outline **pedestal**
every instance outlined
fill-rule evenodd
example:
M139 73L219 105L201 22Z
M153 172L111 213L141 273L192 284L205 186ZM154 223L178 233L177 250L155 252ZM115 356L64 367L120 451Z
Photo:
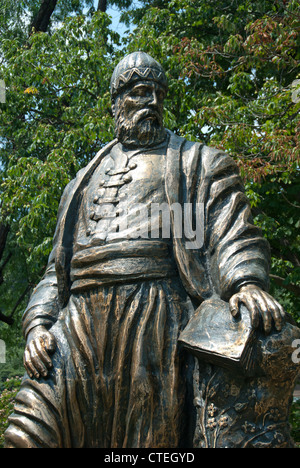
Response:
M253 355L256 361L252 375L248 375L240 370L235 371L207 363L203 360L197 358L197 369L194 390L197 419L196 429L194 437L194 447L205 448L294 448L294 443L290 435L289 415L296 379L299 372L299 365L296 361L294 342L300 338L300 329L288 321L280 333L273 333L268 337L262 332L258 333L254 344L255 348Z

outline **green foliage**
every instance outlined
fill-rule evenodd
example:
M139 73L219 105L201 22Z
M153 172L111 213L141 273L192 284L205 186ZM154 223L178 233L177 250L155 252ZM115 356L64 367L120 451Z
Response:
M41 0L21 0L17 2L13 0L1 0L0 11L0 33L2 39L11 37L13 40L17 37L24 42L27 41L32 21L37 14L41 6ZM55 26L59 22L63 21L71 15L82 15L84 10L88 10L88 14L93 14L95 11L94 4L94 0L59 0L51 18L51 25Z
M139 26L127 40L127 51L141 49L147 51L162 63L168 74L170 91L166 104L165 119L166 126L192 140L198 140L226 150L236 159L242 171L255 216L255 222L260 225L272 248L272 290L297 320L299 315L300 254L299 249L299 115L300 103L293 102L291 85L299 73L299 0L264 2L249 0L243 2L223 0L216 5L212 0L139 1L141 7L129 9L126 18ZM0 108L1 212L0 221L8 224L10 228L6 251L14 254L4 272L4 280L0 288L3 312L8 314L15 306L15 300L26 288L37 283L45 266L51 246L60 196L66 184L76 173L113 135L113 122L110 110L109 81L114 64L121 55L120 38L111 30L108 16L101 14L85 17L77 15L56 26L50 34L35 34L25 40L18 33L18 22L13 26L13 20L23 21L24 5L32 16L40 3L36 1L21 2L14 11L8 8L10 0L5 0L0 16L0 25L5 25L9 33L2 38L0 75L7 83L7 103ZM88 3L67 1L55 11L54 20L79 12ZM110 2L122 8L130 8L131 1Z
M14 399L20 386L21 382L21 378L17 376L7 380L4 385L4 389L2 389L2 393L0 393L0 448L3 448L4 444L4 433L8 425L8 416L12 413L14 404Z
M282 304L287 311L291 313L296 321L300 324L300 299L298 289L300 274L300 267L299 263L300 251L299 211L300 207L299 201L300 185L300 175L297 171L295 174L289 174L287 179L269 178L262 184L256 186L256 193L259 193L260 201L253 210L256 215L255 221L261 228L264 234L268 239L270 243L272 251L272 258L271 279L273 277L272 292Z
M292 407L290 419L291 429L291 435L293 438L298 448L300 448L300 429L299 425L300 417L300 399L298 399L293 402Z
M9 314L17 299L28 284L34 285L38 282L45 267L51 249L59 200L65 186L75 176L77 171L89 161L103 145L112 139L114 130L110 107L109 83L114 64L119 53L119 36L110 29L110 20L106 14L98 13L91 18L79 16L69 19L51 34L40 33L31 36L26 44L15 39L2 40L2 52L4 60L0 69L0 75L7 85L7 99L0 109L0 188L1 206L0 221L10 226L7 252L13 252L13 258L5 269L5 280L0 287L0 292L5 298L1 306L2 312ZM11 293L16 299L11 300Z
M22 346L18 349L16 347L8 346L7 353L7 364L0 364L0 393L6 388L6 382L11 379L15 377L16 375L23 376L25 371L23 364L24 342L22 342Z
M132 38L131 50L139 48L155 55L164 65L169 75L172 100L168 104L173 116L174 129L186 135L191 135L215 146L220 146L239 160L241 168L247 176L258 180L265 175L286 169L296 171L299 160L299 105L291 100L291 85L299 72L299 1L281 2L269 2L247 1L241 5L238 1L229 2L225 0L217 3L201 0L185 1L149 2L161 6L147 10ZM283 148L287 154L282 154Z

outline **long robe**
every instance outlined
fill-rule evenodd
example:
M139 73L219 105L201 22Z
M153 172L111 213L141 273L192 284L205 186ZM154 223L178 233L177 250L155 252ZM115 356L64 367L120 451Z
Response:
M215 294L227 301L243 284L254 283L264 289L268 289L269 248L259 229L253 224L250 208L236 164L223 152L184 140L168 131L165 177L165 193L169 206L190 204L195 221L199 205L203 207L204 219L204 241L201 247L191 248L190 240L183 229L180 237L174 235L175 219L171 217L174 268L169 267L149 277L145 260L145 272L135 282L129 279L122 284L102 285L92 290L72 294L71 263L73 257L77 220L83 192L100 164L116 145L116 140L106 146L67 187L61 200L53 248L45 276L34 291L23 318L24 336L36 325L43 325L52 331L58 342L58 349L53 357L54 369L48 378L37 381L25 376L6 437L7 446L77 447L186 447L192 444L194 415L192 400L193 360L178 347L178 337L193 312L193 307Z

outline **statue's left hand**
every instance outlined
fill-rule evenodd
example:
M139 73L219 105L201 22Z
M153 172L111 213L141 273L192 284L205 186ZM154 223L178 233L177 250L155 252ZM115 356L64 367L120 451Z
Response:
M51 370L52 364L50 354L53 353L56 347L56 342L54 336L43 326L39 325L32 329L29 333L27 338L27 342L24 354L24 365L26 370L31 379L34 375L38 380L41 376L46 377L50 368Z
M250 285L250 284L242 287L238 293L231 297L229 304L231 314L236 318L239 314L239 304L242 303L247 307L251 315L252 321L252 325L255 329L258 327L261 320L262 320L264 330L266 334L270 334L273 324L278 332L281 330L285 320L285 312L282 306L270 295L255 285Z

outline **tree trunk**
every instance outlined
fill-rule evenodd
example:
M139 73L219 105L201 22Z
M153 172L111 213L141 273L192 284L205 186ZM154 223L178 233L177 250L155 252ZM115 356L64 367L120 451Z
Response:
M8 317L3 314L2 313L0 310L0 321L4 322L5 323L10 326L13 325L14 321L15 320L11 317Z
M57 4L58 0L42 0L40 8L36 16L33 20L31 26L31 31L33 27L36 31L42 32L46 32L48 28L50 21L52 15Z
M98 5L98 6L97 10L102 12L106 12L107 8L107 0L99 0Z
M7 225L1 224L0 225L0 261L1 261L3 256L6 244L9 228Z
M7 225L1 224L0 225L0 263L1 261L0 270L0 284L4 283L3 282L3 271L6 265L10 259L12 255L13 254L9 253L4 261L2 261L4 253L8 235L9 231L9 227ZM5 317L0 310L0 321L1 321L8 324L8 325L12 325L14 320L10 317Z
M6 245L8 233L9 233L9 229L8 225L0 224L0 286L3 282L3 271L6 265L10 259L12 255L11 253L8 254L5 260L3 260L4 253Z

